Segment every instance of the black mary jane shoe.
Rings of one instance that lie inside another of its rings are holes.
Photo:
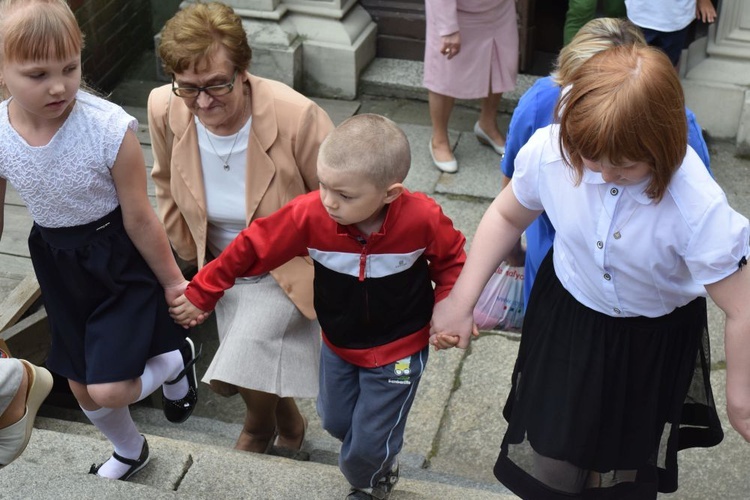
[[[121,456],[115,452],[111,456],[121,463],[131,466],[124,475],[117,479],[122,481],[126,481],[133,475],[145,467],[149,461],[150,457],[149,452],[149,448],[145,436],[144,436],[144,441],[139,459],[128,459]],[[91,474],[98,475],[98,471],[103,464],[97,465],[93,463],[88,473]]]
[[[178,400],[171,400],[162,395],[163,412],[168,421],[175,423],[181,423],[188,419],[196,407],[198,399],[197,386],[197,377],[195,368],[195,364],[201,353],[200,350],[196,356],[194,344],[191,339],[186,336],[184,345],[180,350],[184,363],[184,367],[174,380],[164,382],[164,385],[172,385],[181,380],[183,376],[187,377],[188,386],[189,386],[187,394],[182,398]]]

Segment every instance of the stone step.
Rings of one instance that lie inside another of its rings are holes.
[[[365,69],[360,76],[359,87],[359,94],[402,99],[413,99],[426,101],[428,97],[428,91],[422,86],[423,70],[423,62],[385,58],[375,58]],[[533,84],[539,77],[534,75],[518,74],[516,88],[512,91],[504,93],[500,105],[500,112],[510,114],[515,108],[520,98]],[[479,107],[479,100],[457,100],[457,104],[475,108]]]
[[[127,482],[103,480],[88,474],[91,463],[103,461],[111,452],[110,446],[92,425],[39,418],[38,426],[24,455],[6,468],[0,476],[0,490],[4,499],[48,499],[129,498],[170,499],[246,498],[276,500],[297,498],[314,499],[343,499],[348,492],[348,485],[335,466],[312,462],[302,462],[274,456],[240,452],[218,445],[162,437],[146,433],[151,453],[150,464]],[[403,467],[400,482],[391,498],[395,500],[440,498],[450,500],[454,499],[497,500],[515,498],[506,492],[495,491],[456,478],[421,475],[409,467]],[[58,428],[53,430],[40,427]]]

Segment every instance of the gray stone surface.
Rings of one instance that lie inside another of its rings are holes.
[[[509,392],[512,371],[519,344],[518,340],[496,334],[484,334],[473,341],[456,380],[456,389],[451,398],[438,437],[439,445],[429,463],[433,470],[444,471],[481,481],[490,482],[496,481],[492,471],[500,449],[501,441],[507,425],[502,416],[502,409]]]
[[[349,488],[336,467],[314,462],[298,462],[278,457],[241,452],[210,444],[148,436],[151,453],[150,464],[127,482],[102,480],[87,473],[92,460],[100,461],[110,453],[109,446],[91,425],[69,422],[65,433],[37,428],[24,455],[4,469],[0,475],[0,497],[5,499],[81,499],[117,498],[182,499],[251,499],[285,500],[296,498],[320,499],[344,498]],[[396,500],[462,499],[499,500],[513,498],[506,493],[471,486],[407,477],[405,473],[391,499]]]

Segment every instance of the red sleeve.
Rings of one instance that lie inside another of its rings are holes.
[[[227,289],[234,285],[236,278],[264,274],[276,268],[295,257],[307,255],[307,243],[303,202],[299,203],[297,198],[268,217],[256,219],[235,238],[218,257],[204,266],[192,280],[185,293],[190,302],[203,311],[211,311]],[[301,197],[309,201],[309,195]],[[314,197],[319,199],[316,192]]]
[[[463,234],[453,226],[451,219],[446,216],[438,204],[433,201],[435,216],[430,218],[433,222],[433,239],[426,250],[425,255],[429,262],[431,280],[435,283],[435,302],[440,301],[449,294],[458,277],[466,259],[466,254],[464,248],[466,240]]]

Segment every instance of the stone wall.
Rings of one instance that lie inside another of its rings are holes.
[[[82,57],[82,62],[84,77],[90,85],[105,92],[111,91],[118,82],[127,68],[146,50],[152,47],[152,1],[159,4],[165,0],[68,0],[85,35],[85,46]]]

